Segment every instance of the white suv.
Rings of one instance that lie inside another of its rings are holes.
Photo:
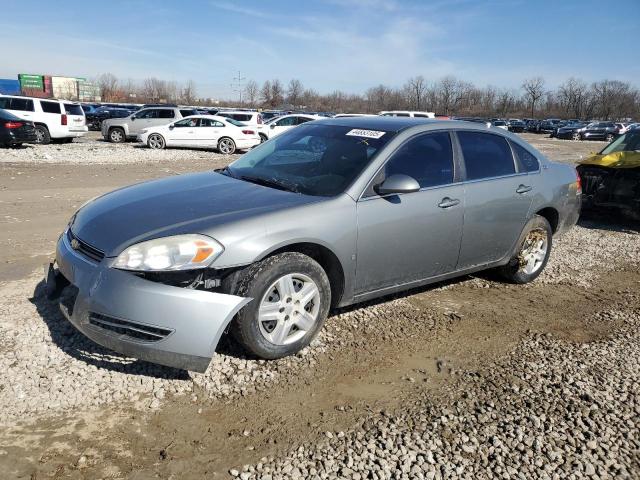
[[[127,117],[106,119],[102,122],[101,131],[102,135],[107,141],[115,143],[120,143],[124,142],[128,139],[134,139],[144,130],[151,127],[163,126],[185,117],[197,114],[196,110],[190,108],[167,105],[168,106],[148,107],[144,108],[134,113]]]
[[[435,118],[435,113],[431,112],[419,111],[382,111],[377,114],[381,116],[405,117],[428,118]]]
[[[44,99],[32,97],[0,95],[0,107],[23,119],[33,122],[35,126],[37,138],[35,143],[47,144],[54,140],[58,140],[62,142],[71,142],[74,138],[84,136],[88,130],[85,116],[80,104],[54,99]]]

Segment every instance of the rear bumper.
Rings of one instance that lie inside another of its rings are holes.
[[[81,332],[96,343],[125,355],[176,368],[204,372],[226,327],[237,312],[252,299],[243,297],[170,286],[145,280],[133,274],[108,267],[108,257],[98,264],[72,249],[66,234],[62,234],[58,242],[56,256],[57,274],[63,276],[71,285],[72,295],[64,295],[60,305],[62,311],[69,321]],[[48,289],[56,287],[47,285]],[[58,281],[64,281],[58,276]]]
[[[243,150],[252,148],[260,144],[261,140],[259,136],[254,137],[256,138],[246,139],[242,139],[237,141],[236,144],[237,149]]]
[[[31,143],[35,142],[37,138],[34,131],[29,133],[25,132],[18,132],[10,131],[5,135],[0,135],[0,144],[12,144]]]

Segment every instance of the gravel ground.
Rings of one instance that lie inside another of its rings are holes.
[[[640,343],[640,311],[605,311],[592,317],[593,322],[623,321],[625,326],[610,339],[584,344],[563,342],[546,335],[531,336],[484,377],[467,374],[466,382],[471,385],[462,398],[445,408],[433,406],[427,398],[400,416],[377,415],[369,417],[360,428],[345,432],[326,432],[326,440],[317,444],[301,445],[282,458],[264,458],[260,463],[229,471],[232,476],[244,479],[313,479],[317,478],[380,479],[426,479],[535,478],[550,479],[579,478],[637,478],[640,473]]]
[[[78,164],[110,164],[117,165],[141,163],[152,164],[163,162],[172,162],[177,163],[193,160],[210,159],[230,164],[238,155],[222,155],[213,150],[199,149],[186,149],[176,148],[161,150],[153,150],[135,142],[129,142],[122,144],[115,144],[103,141],[98,132],[90,132],[85,138],[77,139],[71,144],[25,145],[21,148],[12,148],[0,150],[0,163],[6,163],[17,164],[21,163]]]
[[[6,373],[4,387],[0,389],[0,423],[29,414],[98,406],[124,400],[131,401],[142,407],[158,407],[167,394],[191,394],[196,389],[211,397],[223,397],[246,394],[265,387],[280,376],[312,365],[319,354],[361,333],[344,328],[353,322],[374,317],[388,318],[390,323],[408,307],[406,299],[390,300],[377,306],[358,309],[334,316],[314,344],[300,355],[273,362],[245,359],[232,342],[225,343],[204,374],[188,373],[126,358],[102,348],[78,333],[61,315],[56,304],[47,301],[38,285],[40,278],[34,276],[25,280],[8,282],[2,286],[3,296],[0,300],[0,370]],[[543,283],[587,285],[598,275],[624,262],[637,268],[640,257],[640,234],[576,227],[556,242],[551,261],[540,279]],[[478,277],[466,282],[480,286],[491,286],[492,282]]]

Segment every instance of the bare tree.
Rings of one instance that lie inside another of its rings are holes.
[[[244,91],[245,89],[245,97],[250,107],[255,107],[259,96],[259,87],[257,83],[253,80],[249,80],[246,85]]]
[[[271,97],[270,102],[271,106],[275,108],[283,103],[284,99],[284,89],[280,80],[279,79],[275,79],[271,81]]]
[[[530,113],[532,118],[534,117],[535,107],[536,103],[543,97],[545,91],[544,87],[546,83],[542,77],[536,77],[534,78],[528,79],[523,82],[522,87],[525,92],[525,96],[529,102],[530,108]]]
[[[182,102],[188,105],[193,105],[197,98],[195,82],[192,80],[188,80],[182,90],[181,97]]]
[[[112,101],[117,98],[118,88],[118,80],[116,76],[110,73],[103,73],[98,76],[95,83],[99,86],[100,90],[101,97],[103,101]]]
[[[304,89],[303,85],[301,81],[297,79],[291,79],[288,86],[287,93],[288,102],[295,107],[299,104]]]
[[[424,109],[425,98],[427,87],[426,81],[422,75],[419,75],[408,80],[404,87],[407,94],[407,100],[411,109],[420,110]]]
[[[271,82],[268,80],[264,82],[262,87],[260,91],[260,96],[263,103],[264,104],[270,106],[272,102],[271,86]]]

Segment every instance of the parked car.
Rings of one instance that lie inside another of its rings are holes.
[[[224,154],[232,154],[239,150],[248,150],[261,143],[261,139],[256,130],[232,119],[218,116],[204,115],[193,115],[167,125],[150,127],[142,130],[138,136],[138,140],[153,149],[162,149],[175,146],[182,147],[207,148],[215,148]]]
[[[573,123],[569,123],[557,129],[554,135],[557,138],[562,139],[581,140],[581,135],[580,131],[587,125],[583,122],[575,122]]]
[[[640,129],[632,129],[616,139],[597,154],[592,155],[580,162],[577,168],[581,178],[583,193],[583,201],[585,209],[600,208],[615,209],[623,212],[635,219],[640,221]]]
[[[33,122],[26,121],[1,108],[0,110],[0,147],[16,146],[20,146],[24,143],[35,143],[37,139]]]
[[[263,118],[261,112],[251,111],[221,111],[216,114],[219,116],[230,118],[243,123],[248,126],[256,128],[264,123]]]
[[[524,132],[526,128],[526,124],[522,120],[516,119],[510,119],[507,125],[509,131],[514,132],[520,133]]]
[[[580,129],[580,136],[582,140],[603,140],[610,142],[617,136],[617,128],[613,122],[593,122]]]
[[[377,114],[380,116],[404,117],[409,117],[430,118],[435,118],[435,113],[431,112],[417,111],[382,111]]]
[[[304,123],[322,118],[324,118],[316,115],[300,114],[291,114],[273,118],[262,125],[258,126],[258,132],[262,141],[265,141],[275,137],[296,126]]]
[[[115,118],[123,118],[128,117],[135,113],[134,111],[122,108],[106,107],[99,107],[92,112],[86,114],[87,124],[90,130],[101,131],[102,127],[102,122],[108,119]]]
[[[540,133],[540,125],[541,121],[539,120],[529,120],[526,125],[526,130],[529,132],[536,133]]]
[[[221,336],[227,328],[251,355],[270,360],[292,354],[309,344],[322,327],[329,310],[484,269],[497,267],[508,281],[525,284],[537,278],[549,259],[554,235],[573,227],[579,215],[580,189],[574,167],[550,161],[513,133],[467,122],[441,121],[424,122],[409,118],[359,117],[314,121],[288,131],[255,148],[222,170],[175,176],[122,188],[88,202],[74,214],[58,242],[55,264],[48,265],[46,288],[52,298],[65,288],[60,299],[61,309],[74,326],[95,342],[122,353],[160,364],[204,372]]]
[[[288,112],[277,110],[267,110],[261,112],[260,111],[263,122],[267,123],[266,122],[271,119],[277,117],[287,114]]]
[[[4,109],[22,119],[33,122],[37,136],[36,143],[47,144],[53,140],[63,142],[70,142],[75,138],[84,136],[88,130],[84,113],[80,104],[53,99],[45,99],[21,96],[12,96],[0,95],[0,108]]]
[[[506,121],[502,120],[495,120],[491,122],[492,127],[493,126],[504,130],[508,130],[508,126]]]
[[[542,121],[541,121],[538,126],[538,132],[541,133],[553,133],[557,126],[561,121],[560,119],[547,119]]]
[[[194,110],[175,107],[166,107],[152,107],[144,108],[124,118],[113,118],[102,120],[101,132],[105,140],[116,143],[124,142],[128,139],[134,139],[146,128],[157,126],[166,125],[172,122],[194,114]]]

